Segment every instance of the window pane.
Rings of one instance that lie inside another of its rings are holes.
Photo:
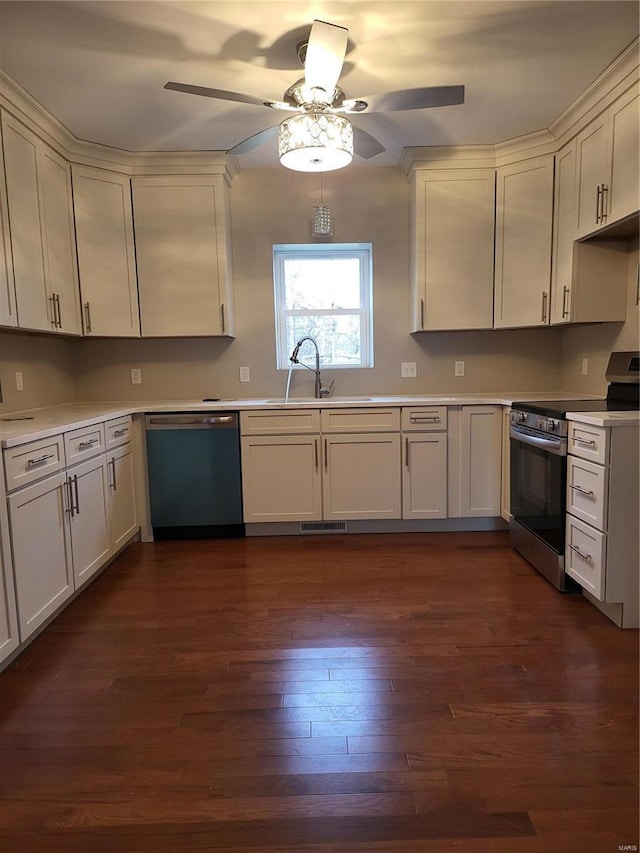
[[[360,264],[358,258],[340,258],[332,259],[301,258],[284,260],[285,292],[285,308],[289,310],[308,309],[360,308]]]
[[[289,316],[286,320],[287,349],[289,356],[298,341],[305,336],[311,336],[317,341],[320,354],[320,364],[326,366],[337,364],[347,365],[351,364],[358,365],[361,361],[361,339],[360,314],[334,316],[311,315],[303,316]],[[315,367],[315,349],[312,343],[306,341],[300,351],[299,360],[311,367]]]

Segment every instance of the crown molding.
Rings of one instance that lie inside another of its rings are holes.
[[[464,168],[495,168],[495,146],[492,144],[486,145],[461,145],[410,147],[404,148],[397,165],[405,174],[408,178],[417,170],[445,168],[449,169]]]

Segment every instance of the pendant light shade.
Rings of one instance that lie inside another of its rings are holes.
[[[288,118],[279,125],[279,157],[282,165],[293,170],[306,172],[329,171],[345,167],[351,162],[353,155],[353,129],[351,123],[342,116],[324,113],[303,113]]]

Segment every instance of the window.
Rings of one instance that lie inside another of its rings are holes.
[[[273,246],[277,365],[278,369],[289,369],[290,356],[297,342],[305,336],[312,336],[318,344],[321,366],[334,368],[373,367],[372,322],[372,248],[370,243],[277,245]],[[304,346],[299,359],[312,367],[316,359],[312,346]]]

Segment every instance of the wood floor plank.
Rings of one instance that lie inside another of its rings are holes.
[[[445,853],[462,848],[478,853],[599,853],[638,843],[638,631],[621,631],[580,596],[562,596],[511,549],[506,533],[491,532],[294,537],[133,544],[0,675],[0,850],[15,853],[171,853],[208,850],[243,853]]]

